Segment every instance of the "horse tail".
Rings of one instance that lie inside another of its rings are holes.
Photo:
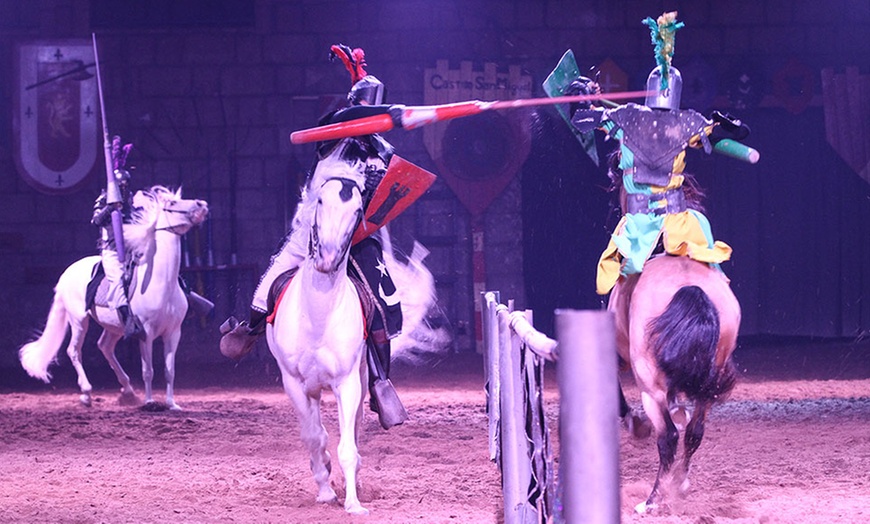
[[[669,390],[682,392],[694,400],[712,402],[732,389],[736,380],[736,369],[730,361],[720,369],[715,363],[720,330],[719,315],[708,295],[698,286],[684,286],[678,290],[662,314],[650,322],[649,330],[650,341],[659,366],[667,378]]]
[[[68,316],[66,308],[60,296],[56,293],[49,312],[45,328],[37,339],[22,346],[19,351],[19,356],[22,366],[30,376],[42,380],[48,384],[52,375],[48,372],[48,367],[54,360],[66,336],[68,323]]]

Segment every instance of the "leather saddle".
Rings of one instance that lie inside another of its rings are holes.
[[[297,272],[299,268],[294,268],[279,275],[275,280],[270,288],[267,300],[268,311],[267,322],[272,323],[274,319],[274,314],[288,285]],[[354,275],[349,272],[348,276],[355,287],[359,298],[363,314],[365,324],[368,328],[370,324],[370,320],[375,311],[375,299],[368,290],[364,283]]]

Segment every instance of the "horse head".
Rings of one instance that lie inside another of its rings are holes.
[[[180,189],[172,191],[162,186],[153,186],[150,190],[137,192],[134,198],[134,207],[138,208],[141,215],[140,221],[153,224],[156,230],[164,230],[179,235],[187,233],[191,228],[204,222],[208,214],[208,206],[205,201],[196,199],[182,199]]]
[[[321,187],[315,210],[314,220],[312,225],[309,245],[310,255],[313,259],[315,269],[324,273],[335,273],[346,259],[354,232],[362,216],[363,209],[362,187],[357,180],[339,176],[327,178]]]

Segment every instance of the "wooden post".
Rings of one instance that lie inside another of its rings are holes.
[[[525,409],[523,383],[523,374],[520,361],[521,342],[512,332],[508,315],[498,315],[499,370],[501,413],[501,453],[504,513],[504,524],[523,524],[536,522],[537,511],[528,503],[528,489],[531,478],[531,467],[525,430]]]
[[[490,460],[498,461],[499,455],[498,442],[499,438],[498,429],[500,422],[500,404],[499,400],[500,392],[499,370],[500,366],[499,357],[499,335],[497,315],[496,311],[500,299],[498,291],[482,293],[483,309],[484,354],[485,378],[485,389],[487,397],[487,408],[489,427],[488,436]]]

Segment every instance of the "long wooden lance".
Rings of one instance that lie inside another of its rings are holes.
[[[100,71],[97,44],[95,34],[92,32],[92,38],[96,77],[104,143],[105,166],[107,179],[106,192],[107,206],[113,206],[114,208],[111,213],[112,227],[117,255],[122,264],[126,261],[126,256],[123,235],[123,217],[120,204],[122,200],[121,192],[114,174],[112,147],[108,131]]]
[[[509,100],[487,102],[475,100],[441,105],[417,106],[392,105],[385,109],[385,112],[352,120],[296,131],[291,134],[291,143],[299,144],[385,132],[396,128],[413,129],[429,124],[478,114],[484,111],[593,101],[643,98],[656,91],[631,91],[624,92]]]

